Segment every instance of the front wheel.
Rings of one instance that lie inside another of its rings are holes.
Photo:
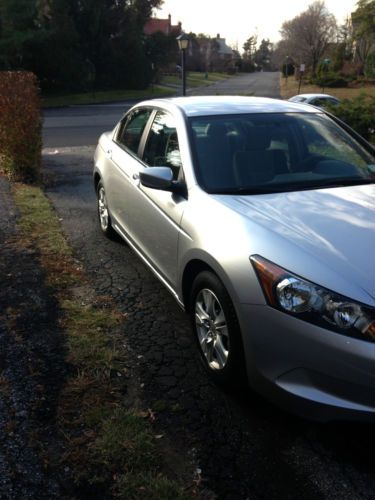
[[[107,237],[111,239],[115,238],[116,234],[112,226],[108,206],[107,199],[104,187],[100,180],[97,187],[97,208],[99,221],[101,230]]]
[[[244,372],[243,349],[239,325],[232,301],[222,282],[212,272],[204,271],[197,276],[193,284],[191,296],[191,322],[199,348],[202,360],[211,377],[215,382],[228,384],[244,379]]]

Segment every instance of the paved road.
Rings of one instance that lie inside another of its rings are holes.
[[[97,143],[99,137],[104,131],[111,130],[125,112],[135,101],[112,104],[71,106],[63,108],[53,109],[48,109],[44,111],[43,135],[43,141],[44,147],[57,147],[93,145]]]
[[[188,95],[250,95],[259,96],[263,97],[280,98],[280,91],[279,86],[280,72],[257,72],[259,73],[242,74],[226,80],[216,82],[215,84],[208,87],[201,87],[197,89],[191,89]]]
[[[140,398],[144,407],[155,410],[160,432],[169,438],[177,463],[180,456],[193,458],[199,464],[206,487],[217,494],[219,499],[371,499],[375,498],[375,480],[373,454],[375,439],[374,427],[343,424],[317,425],[289,416],[247,391],[227,394],[212,384],[201,367],[187,319],[172,298],[141,261],[124,243],[105,240],[98,228],[91,174],[93,147],[78,147],[43,151],[49,182],[48,194],[55,206],[67,235],[99,294],[112,296],[120,310],[129,315],[124,328],[124,341],[138,364]]]
[[[83,146],[96,144],[101,133],[112,128],[135,101],[126,101],[121,103],[113,104],[74,106],[58,109],[45,110],[44,115],[43,140],[45,147],[52,147]],[[190,90],[189,95],[243,94],[270,97],[279,97],[279,73],[265,73],[242,74],[207,87],[201,87]]]

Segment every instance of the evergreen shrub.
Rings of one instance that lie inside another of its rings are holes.
[[[322,87],[335,88],[346,88],[352,79],[346,76],[341,75],[337,73],[331,72],[322,73],[312,80],[314,84]]]
[[[370,142],[375,142],[375,97],[370,95],[362,94],[352,99],[344,99],[339,105],[328,107],[330,112],[339,118]]]

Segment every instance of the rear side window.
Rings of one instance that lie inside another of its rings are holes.
[[[116,139],[116,142],[121,145],[133,152],[133,153],[138,154],[138,151],[142,135],[145,127],[151,114],[151,109],[135,110],[131,115],[126,118],[120,129]]]

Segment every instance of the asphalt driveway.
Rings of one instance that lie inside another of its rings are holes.
[[[48,185],[47,192],[57,211],[69,240],[92,280],[93,285],[100,294],[110,295],[127,318],[124,330],[124,341],[138,367],[139,378],[137,382],[143,405],[154,410],[161,430],[175,446],[172,452],[178,460],[188,460],[191,456],[198,463],[206,486],[220,498],[241,498],[369,499],[375,497],[375,479],[372,449],[375,442],[375,427],[370,425],[340,424],[320,425],[307,422],[288,415],[246,390],[227,393],[212,384],[201,367],[190,331],[187,317],[180,310],[172,298],[137,256],[123,242],[106,240],[100,233],[95,210],[95,198],[91,178],[93,146],[73,148],[44,149],[44,162]]]
[[[162,432],[175,447],[167,451],[181,464],[190,458],[199,464],[205,486],[221,499],[269,498],[308,499],[369,499],[375,497],[375,468],[373,464],[372,449],[375,442],[375,427],[370,425],[342,424],[319,425],[300,420],[284,413],[248,391],[224,392],[210,382],[200,364],[187,319],[169,294],[134,253],[123,242],[106,240],[98,228],[91,174],[94,146],[100,133],[111,128],[131,103],[118,103],[110,105],[84,106],[46,111],[44,126],[44,161],[48,195],[56,208],[66,234],[92,280],[93,285],[100,294],[111,296],[128,318],[124,330],[124,342],[138,367],[139,379],[137,383],[143,406],[153,409]],[[191,93],[212,94],[238,93],[278,97],[278,73],[259,73],[237,77]]]

